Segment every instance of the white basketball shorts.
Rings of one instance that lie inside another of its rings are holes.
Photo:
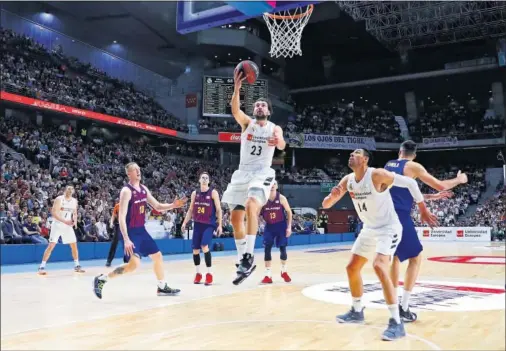
[[[222,202],[227,203],[232,211],[236,205],[245,206],[246,201],[249,196],[254,196],[259,201],[261,206],[264,206],[268,199],[270,194],[270,191],[275,180],[275,171],[271,168],[265,168],[257,171],[250,171],[238,170],[233,173],[231,181],[228,185],[226,190],[223,195]]]
[[[402,238],[402,226],[400,223],[372,229],[368,228],[363,228],[359,234],[351,250],[354,254],[368,258],[368,255],[374,252],[392,257]]]
[[[68,244],[77,242],[75,233],[73,227],[67,225],[56,221],[53,221],[51,228],[49,239],[49,242],[53,243],[57,243],[60,237],[62,238],[62,244]]]

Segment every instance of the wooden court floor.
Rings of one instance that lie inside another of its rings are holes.
[[[88,267],[86,274],[77,276],[69,270],[49,270],[49,276],[40,277],[33,273],[1,274],[1,349],[48,350],[95,350],[132,349],[177,350],[452,350],[505,350],[505,264],[462,264],[424,260],[420,276],[421,284],[414,289],[412,300],[417,306],[419,321],[406,325],[408,336],[395,342],[380,341],[389,315],[381,300],[382,296],[370,263],[364,271],[366,310],[366,325],[342,325],[335,322],[335,315],[346,312],[350,303],[345,274],[345,266],[350,255],[349,246],[329,246],[327,251],[321,247],[305,249],[290,248],[288,268],[293,280],[290,284],[284,283],[279,276],[278,252],[273,255],[273,285],[263,286],[258,284],[263,277],[262,254],[256,255],[259,266],[254,274],[239,286],[232,285],[234,256],[214,258],[215,285],[209,287],[192,284],[194,269],[190,254],[185,261],[165,261],[170,285],[183,289],[179,297],[157,297],[151,266],[146,260],[138,273],[109,282],[105,287],[103,300],[96,299],[92,292],[92,276],[107,271],[104,267]],[[505,256],[504,246],[492,247],[486,244],[429,243],[425,245],[424,256]]]

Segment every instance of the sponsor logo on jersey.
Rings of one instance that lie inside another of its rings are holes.
[[[470,311],[501,310],[505,310],[505,291],[504,287],[489,285],[452,282],[421,281],[416,284],[410,298],[410,309],[417,311]],[[347,281],[321,284],[305,288],[302,292],[306,297],[325,302],[342,305],[351,305],[351,296]],[[367,308],[380,309],[385,309],[385,304],[381,284],[377,281],[365,281],[363,300]]]

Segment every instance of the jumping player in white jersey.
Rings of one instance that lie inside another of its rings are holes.
[[[330,208],[343,197],[345,193],[349,192],[356,210],[364,225],[352,249],[352,256],[346,268],[353,302],[351,310],[347,313],[336,317],[337,321],[341,323],[364,323],[364,316],[361,298],[363,294],[363,287],[361,271],[367,260],[366,255],[375,249],[376,254],[373,263],[373,267],[382,285],[385,300],[391,315],[388,325],[382,336],[383,340],[393,340],[405,336],[404,325],[400,318],[396,292],[389,274],[390,260],[396,249],[402,237],[402,226],[396,213],[389,190],[392,185],[408,189],[419,207],[422,221],[432,226],[437,225],[436,217],[430,213],[425,205],[423,196],[415,180],[381,169],[377,169],[367,166],[371,155],[367,150],[357,149],[350,155],[349,166],[354,172],[344,177],[324,200],[322,206],[326,208]]]
[[[223,195],[222,202],[227,203],[231,210],[231,219],[238,253],[237,276],[232,284],[238,285],[252,273],[255,268],[253,255],[258,227],[258,219],[261,209],[268,200],[271,188],[275,180],[275,172],[271,167],[275,149],[283,150],[286,145],[281,128],[268,120],[273,111],[270,101],[265,98],[257,100],[254,104],[253,120],[240,109],[240,89],[245,78],[241,72],[234,71],[234,91],[231,102],[232,114],[242,128],[239,169],[235,171],[227,188]],[[244,228],[244,220],[246,216],[246,228]]]
[[[62,243],[70,245],[75,267],[74,270],[78,273],[82,273],[86,272],[80,267],[78,256],[78,250],[76,240],[76,236],[73,227],[77,226],[77,208],[78,206],[77,199],[71,196],[74,194],[74,186],[67,186],[64,191],[64,195],[58,196],[54,201],[51,213],[53,218],[50,234],[48,247],[45,250],[41,264],[38,270],[38,275],[46,275],[47,273],[45,269],[46,264],[50,257],[52,252],[60,237],[62,238]]]

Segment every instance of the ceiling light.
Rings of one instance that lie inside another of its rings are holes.
[[[118,42],[115,40],[112,42],[115,44]]]

